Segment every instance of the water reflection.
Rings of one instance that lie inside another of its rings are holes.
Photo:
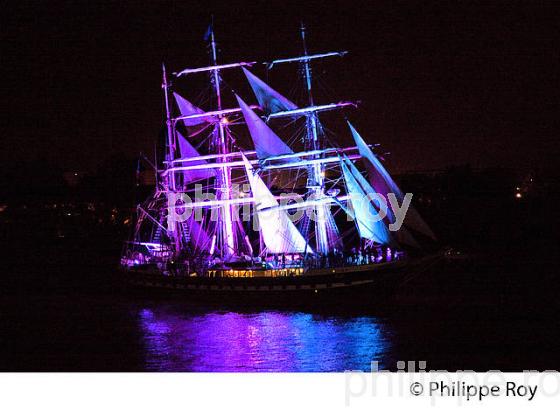
[[[194,314],[174,306],[157,306],[139,310],[139,318],[144,337],[147,370],[171,371],[283,371],[287,372],[302,371],[324,371],[369,370],[371,360],[383,360],[390,347],[388,325],[373,317],[337,317],[316,315],[308,313],[280,312],[239,313],[229,312],[205,312]]]

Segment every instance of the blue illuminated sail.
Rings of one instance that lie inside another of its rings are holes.
[[[369,173],[371,184],[377,192],[387,198],[389,193],[393,193],[399,202],[402,203],[404,199],[404,195],[400,189],[391,177],[385,168],[350,122],[348,122],[349,127],[361,156],[367,160],[372,167],[372,172]],[[404,221],[404,225],[429,237],[436,241],[435,235],[411,204],[408,210],[406,217]],[[389,216],[392,224],[394,221],[394,216],[389,209]]]
[[[377,209],[373,206],[372,202],[365,197],[376,192],[359,172],[352,162],[345,156],[341,161],[341,165],[348,192],[350,196],[354,215],[359,233],[362,238],[368,239],[381,244],[387,244],[391,243],[391,236],[389,230],[382,220],[375,220],[378,213]]]
[[[276,113],[276,112],[293,110],[298,108],[295,104],[270,87],[263,81],[243,67],[243,70],[252,89],[261,107],[262,107],[266,114]]]

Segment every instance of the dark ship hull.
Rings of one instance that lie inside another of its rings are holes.
[[[147,290],[150,295],[156,294],[170,296],[177,296],[187,301],[199,304],[278,306],[318,306],[348,304],[366,306],[374,306],[391,299],[398,287],[410,277],[420,273],[438,259],[437,254],[416,259],[366,265],[313,269],[300,276],[270,277],[213,277],[185,276],[171,273],[164,275],[156,266],[148,265],[125,270],[123,274],[127,285],[137,290]]]

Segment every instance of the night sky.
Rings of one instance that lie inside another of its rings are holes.
[[[164,60],[171,71],[208,63],[203,36],[213,13],[221,63],[295,56],[301,49],[298,29],[302,19],[307,25],[310,52],[350,50],[348,57],[323,62],[314,70],[322,83],[329,85],[328,93],[317,92],[320,102],[362,100],[361,110],[345,112],[369,142],[378,142],[391,153],[388,167],[393,171],[440,169],[453,164],[469,163],[474,167],[495,166],[524,169],[551,164],[558,154],[560,2],[531,1],[429,2],[400,1],[330,2],[247,2],[225,1],[220,5],[189,1],[3,1],[1,16],[1,69],[2,111],[0,126],[3,141],[1,155],[3,167],[31,160],[56,160],[64,169],[93,170],[106,158],[121,151],[132,157],[140,151],[151,153],[162,122],[161,64]],[[293,88],[293,84],[281,79],[290,78],[283,69],[271,74],[272,84],[283,93]],[[237,74],[224,73],[225,80],[234,87],[242,81]],[[245,84],[238,87],[245,99],[254,101]],[[184,89],[186,97],[197,96],[196,84]],[[264,78],[264,67],[259,65],[253,71]]]

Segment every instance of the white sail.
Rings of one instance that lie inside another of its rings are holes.
[[[244,116],[246,123],[255,146],[255,150],[259,159],[265,159],[274,156],[288,154],[294,154],[290,147],[281,140],[266,124],[240,97],[236,95],[240,107]]]
[[[255,200],[255,207],[264,242],[270,253],[313,253],[312,249],[307,243],[292,221],[290,220],[286,211],[277,209],[279,204],[262,179],[254,173],[254,169],[245,156],[246,155],[242,155],[253,196]]]
[[[376,220],[375,216],[379,213],[370,201],[365,196],[375,193],[374,189],[369,184],[363,177],[349,159],[346,157],[341,160],[341,165],[348,192],[350,196],[354,215],[359,233],[362,238],[368,239],[381,244],[387,244],[391,243],[391,236],[387,227],[382,220]]]
[[[372,167],[372,172],[370,173],[371,183],[375,190],[386,198],[389,193],[393,193],[401,204],[404,199],[404,195],[387,171],[357,131],[349,121],[348,124],[361,156],[369,161]],[[437,240],[433,232],[411,204],[408,210],[404,223],[405,226],[431,238]],[[392,212],[390,217],[394,219]]]

